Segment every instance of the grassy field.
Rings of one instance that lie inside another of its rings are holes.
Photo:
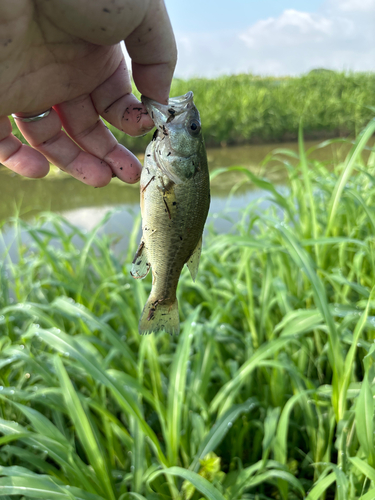
[[[361,155],[375,129],[373,120],[356,140],[346,161],[329,170],[322,164],[310,160],[301,136],[298,168],[290,166],[291,151],[278,150],[274,156],[289,172],[289,192],[282,197],[269,182],[244,170],[244,178],[267,191],[271,208],[260,212],[257,202],[246,208],[231,234],[218,235],[211,229],[207,235],[196,284],[184,270],[178,290],[182,325],[181,336],[155,335],[140,337],[137,330],[138,319],[151,284],[131,279],[129,268],[137,242],[138,220],[130,239],[129,254],[119,259],[111,253],[112,238],[97,236],[98,227],[87,234],[48,213],[31,226],[16,219],[14,226],[27,231],[34,241],[33,248],[25,248],[19,239],[19,262],[3,261],[0,276],[0,498],[5,499],[130,500],[189,499],[230,500],[245,499],[370,500],[375,498],[374,388],[375,364],[375,152],[365,164]],[[262,165],[267,169],[271,156]]]
[[[214,79],[173,80],[171,96],[181,95],[192,89],[196,103],[201,115],[203,131],[207,146],[213,146],[265,142],[278,142],[297,138],[299,124],[302,116],[305,138],[323,138],[354,135],[372,118],[375,106],[375,73],[340,73],[321,69],[299,77],[289,77],[281,79],[257,77],[249,74],[226,76]],[[143,152],[151,138],[151,133],[142,138],[132,138],[110,125],[111,130],[119,141],[136,152]],[[138,98],[139,93],[134,91]]]
[[[254,142],[278,142],[287,139],[297,139],[299,123],[303,118],[305,138],[330,137],[357,133],[373,116],[374,110],[368,107],[375,106],[375,73],[370,74],[358,73],[347,74],[330,71],[320,71],[297,77],[280,79],[270,78],[261,78],[250,75],[227,76],[212,80],[198,79],[187,81],[175,81],[172,87],[171,95],[179,95],[189,89],[193,90],[196,97],[196,102],[201,114],[205,138],[208,145],[231,144]]]

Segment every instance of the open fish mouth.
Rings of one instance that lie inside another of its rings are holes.
[[[156,126],[161,125],[169,121],[170,121],[171,117],[184,113],[193,103],[193,92],[189,91],[184,95],[176,97],[170,98],[167,104],[162,104],[145,96],[141,96],[141,101],[145,106],[149,114],[155,123]]]
[[[170,98],[168,104],[170,106],[183,107],[187,104],[193,100],[193,93],[194,92],[190,91],[184,95],[177,97]]]

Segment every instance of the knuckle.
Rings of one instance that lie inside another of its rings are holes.
[[[85,129],[82,131],[76,134],[72,134],[72,138],[73,138],[78,141],[79,141],[85,138],[89,135],[99,127],[101,126],[101,121],[98,117],[98,120],[90,126]]]

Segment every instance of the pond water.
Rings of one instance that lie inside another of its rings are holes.
[[[129,233],[133,227],[134,219],[139,211],[139,185],[129,186],[115,179],[106,187],[98,189],[87,186],[59,171],[55,170],[45,178],[36,180],[25,179],[0,166],[0,223],[18,213],[25,220],[30,220],[39,212],[50,211],[63,215],[68,221],[85,230],[91,230],[109,210],[118,209],[105,225],[103,231],[113,234],[124,235],[124,243],[119,243],[118,248],[123,249]],[[284,149],[298,152],[297,143],[283,143],[281,144],[255,145],[211,149],[207,150],[210,172],[220,167],[243,166],[281,186],[286,185],[286,171],[281,162],[273,160],[262,166],[264,160],[273,150]],[[237,172],[233,172],[220,175],[214,178],[211,185],[212,200],[210,209],[209,220],[219,232],[225,232],[229,230],[238,216],[238,209],[259,198],[263,193],[249,183],[245,183],[232,194],[231,189],[245,177]],[[339,142],[315,150],[310,157],[331,164],[333,159],[343,159],[350,148],[350,144]],[[2,232],[5,245],[9,244],[14,234],[5,226]],[[317,146],[319,141],[306,141],[305,146],[306,150]]]

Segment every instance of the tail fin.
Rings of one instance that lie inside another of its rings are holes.
[[[170,334],[178,334],[180,330],[179,320],[178,305],[177,298],[174,302],[153,300],[155,298],[150,296],[145,304],[139,323],[139,333],[142,335],[160,331],[165,331]]]

